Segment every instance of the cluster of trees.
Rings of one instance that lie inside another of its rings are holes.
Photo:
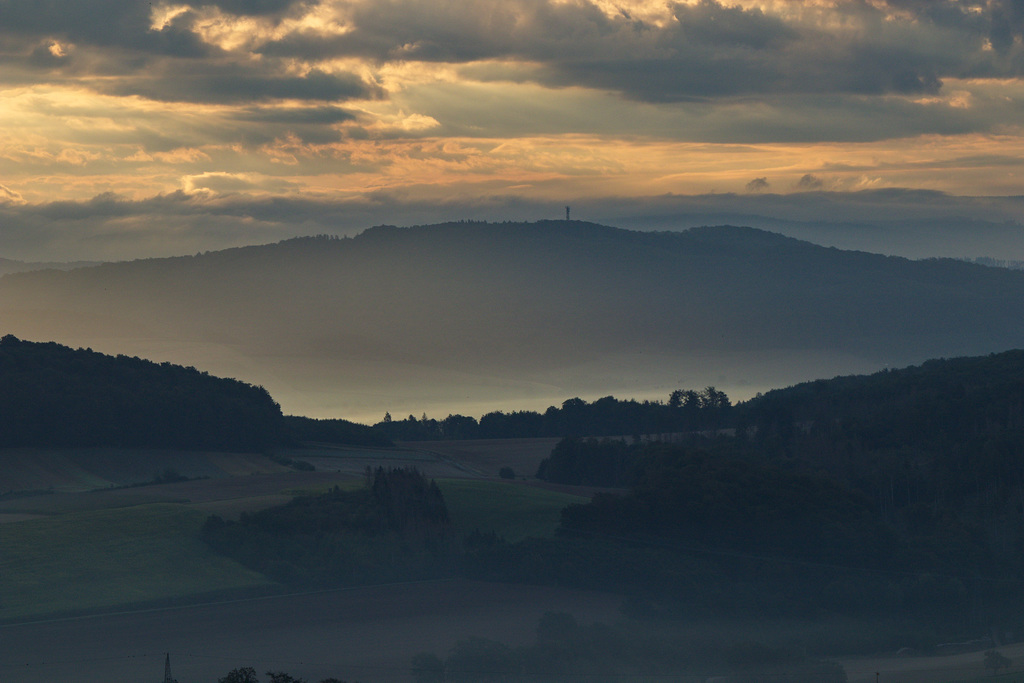
[[[258,676],[254,668],[250,667],[242,667],[234,669],[229,672],[225,676],[218,679],[218,683],[260,683]],[[307,683],[305,679],[301,678],[296,678],[284,672],[267,671],[268,683]],[[334,677],[323,679],[318,683],[347,683]]]
[[[765,394],[737,408],[737,424],[743,449],[784,466],[812,468],[869,498],[878,517],[893,529],[915,553],[927,558],[935,573],[959,575],[966,572],[1005,581],[1024,571],[1020,550],[1024,549],[1024,461],[1018,455],[1024,451],[1024,350],[979,357],[929,361],[917,367],[809,383]],[[1011,586],[1007,593],[1020,592]]]
[[[948,627],[1017,629],[1024,598],[1024,559],[1024,462],[1017,456],[1024,451],[1024,351],[1015,351],[983,357],[931,361],[917,367],[808,383],[768,393],[732,408],[733,435],[691,436],[677,444],[629,444],[622,441],[566,439],[559,443],[538,470],[538,477],[554,482],[631,488],[625,496],[597,495],[589,505],[573,506],[563,511],[563,537],[558,544],[535,542],[517,547],[483,543],[473,550],[475,571],[522,579],[529,572],[549,580],[629,589],[641,573],[649,586],[663,586],[685,600],[686,587],[698,575],[706,597],[750,599],[750,606],[772,604],[794,612],[817,609],[925,618]],[[579,564],[563,550],[569,543],[584,561]],[[730,594],[721,577],[738,584]],[[689,566],[678,574],[669,567]]]
[[[393,446],[393,443],[382,430],[342,419],[319,419],[300,416],[284,416],[284,431],[287,441],[294,443],[305,443],[316,442],[377,447]]]
[[[596,683],[671,678],[684,671],[695,677],[727,674],[731,683],[754,683],[783,680],[799,683],[845,683],[847,677],[840,664],[815,660],[787,648],[770,646],[754,642],[690,641],[660,638],[635,627],[610,627],[602,624],[584,625],[566,613],[546,613],[538,623],[534,644],[514,648],[497,641],[476,637],[457,642],[444,659],[433,653],[423,652],[412,657],[412,672],[417,683],[514,683],[539,680],[557,683],[585,680]]]
[[[355,490],[343,490],[337,487],[321,495],[297,497],[287,504],[241,515],[238,522],[227,521],[215,515],[206,519],[201,537],[215,550],[280,582],[293,585],[316,586],[434,577],[446,573],[451,541],[451,526],[446,505],[438,487],[415,469],[379,469],[367,472],[366,486]]]
[[[496,411],[483,415],[480,420],[462,415],[450,415],[442,420],[431,419],[424,415],[419,419],[411,415],[403,420],[395,420],[388,414],[374,427],[394,440],[486,439],[501,438],[633,436],[712,430],[719,428],[729,419],[732,405],[725,393],[710,386],[700,391],[679,389],[672,392],[666,402],[652,401],[621,400],[610,396],[598,399],[590,403],[579,398],[568,399],[559,407],[551,406],[542,413],[534,411]]]
[[[281,410],[264,389],[233,380],[214,377],[198,370],[165,363],[159,364],[127,356],[112,357],[85,349],[74,350],[54,343],[32,343],[8,335],[0,339],[0,447],[101,447],[213,449],[235,451],[258,450],[281,441]]]
[[[709,444],[705,447],[652,444],[641,449],[634,484],[625,495],[597,494],[589,503],[564,508],[558,537],[508,543],[495,535],[477,534],[467,544],[461,567],[467,576],[480,579],[553,584],[616,592],[632,596],[637,616],[723,615],[816,618],[831,615],[888,619],[921,625],[938,638],[949,638],[997,624],[1001,630],[1017,630],[1024,594],[1017,577],[1022,568],[1019,560],[1012,566],[994,562],[984,534],[964,536],[952,522],[949,535],[909,535],[883,519],[871,499],[825,475],[773,463],[752,461]],[[874,646],[902,645],[881,639]]]
[[[857,567],[891,560],[894,548],[891,532],[874,514],[869,501],[828,478],[734,458],[702,449],[654,444],[644,449],[634,469],[635,482],[626,495],[598,494],[587,504],[570,505],[562,511],[562,533],[610,536],[650,542],[670,541],[675,546],[715,551],[738,551],[802,560],[837,563]]]
[[[623,487],[631,483],[632,473],[637,457],[644,447],[638,443],[629,445],[622,439],[599,439],[591,437],[586,439],[565,438],[558,442],[549,456],[541,462],[536,473],[538,479],[560,484],[606,487]]]

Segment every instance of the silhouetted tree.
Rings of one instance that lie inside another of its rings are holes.
[[[299,678],[295,678],[288,674],[283,672],[279,672],[267,671],[266,674],[269,678],[269,683],[306,683],[305,679]]]
[[[226,675],[218,680],[218,683],[260,683],[254,668],[251,667],[235,668]]]

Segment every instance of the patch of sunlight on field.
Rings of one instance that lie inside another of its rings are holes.
[[[267,579],[211,552],[197,536],[207,514],[176,505],[158,504],[124,509],[91,511],[0,525],[0,619],[5,620],[124,605],[269,584]]]
[[[444,496],[453,523],[461,534],[467,534],[478,528],[483,533],[493,531],[510,542],[516,542],[528,537],[551,537],[559,524],[561,510],[569,504],[588,502],[589,498],[526,486],[509,482],[456,479],[436,480]]]

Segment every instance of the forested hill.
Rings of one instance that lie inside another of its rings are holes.
[[[0,447],[95,447],[168,448],[250,451],[277,445],[312,441],[342,444],[382,446],[392,445],[387,436],[376,429],[342,419],[317,419],[282,415],[281,409],[264,388],[165,362],[157,363],[125,355],[111,356],[85,349],[74,349],[52,342],[29,342],[8,334],[0,339]]]
[[[75,350],[58,344],[23,341],[9,335],[0,339],[0,447],[108,447],[255,450],[282,440],[282,413],[265,389],[234,380],[214,377],[195,369],[123,356],[112,357],[85,349]]]
[[[1016,350],[986,356],[935,360],[903,369],[810,382],[770,392],[733,407],[730,417],[736,430],[705,437],[696,434],[674,443],[628,444],[620,441],[564,440],[541,465],[538,476],[552,482],[630,487],[628,495],[595,497],[590,504],[563,512],[563,529],[605,539],[650,543],[655,547],[707,553],[712,565],[701,588],[723,600],[735,594],[751,605],[776,601],[793,609],[832,609],[896,615],[967,630],[1000,625],[1017,630],[1024,605],[1024,459],[1024,351]],[[595,554],[580,564],[579,580],[623,581],[614,577],[658,564],[638,556],[626,572]],[[681,586],[686,583],[666,570],[663,577],[644,577],[648,585]],[[753,588],[744,594],[735,584]]]
[[[849,376],[803,383],[788,388],[770,391],[736,407],[735,416],[741,429],[753,435],[754,440],[769,452],[796,457],[814,457],[823,462],[854,445],[861,451],[912,449],[929,453],[966,449],[963,453],[1012,449],[1024,439],[1024,350],[1013,350],[986,356],[931,360],[919,365],[862,376]],[[971,467],[977,466],[978,458],[972,458]]]
[[[735,414],[742,433],[750,435],[751,445],[766,456],[786,458],[809,463],[872,494],[890,517],[928,519],[947,506],[970,507],[971,514],[991,521],[999,517],[999,528],[1024,543],[1020,503],[1024,494],[1024,463],[1018,455],[1024,451],[1024,350],[1015,350],[987,356],[932,360],[916,366],[872,374],[815,381],[767,393],[737,407]]]
[[[0,277],[0,318],[10,334],[142,356],[157,345],[177,362],[266,386],[291,412],[322,416],[345,414],[362,420],[442,409],[472,414],[480,404],[535,405],[541,400],[609,393],[655,396],[679,386],[715,386],[733,394],[741,387],[785,386],[805,379],[917,363],[932,357],[988,353],[1024,345],[1024,273],[949,260],[918,261],[826,248],[759,230],[725,226],[648,234],[578,221],[543,221],[535,223],[455,223],[407,228],[376,227],[350,239],[309,238],[185,257],[116,263],[64,272],[19,273]]]
[[[376,227],[352,239],[307,238],[187,257],[117,263],[65,272],[47,271],[9,275],[0,280],[7,326],[77,325],[75,320],[47,315],[57,309],[87,313],[111,335],[166,334],[172,338],[238,343],[255,351],[318,352],[329,346],[335,353],[441,363],[461,368],[481,362],[496,367],[579,358],[579,354],[619,351],[675,352],[682,349],[820,348],[825,345],[857,353],[898,349],[929,357],[1010,348],[1024,341],[1024,274],[949,260],[918,261],[830,249],[754,229],[724,226],[673,233],[643,233],[578,222],[551,221],[532,224],[450,224],[407,228]]]
[[[1000,432],[1024,430],[1024,350],[1011,350],[983,356],[929,360],[919,365],[898,369],[889,369],[869,375],[840,377],[818,380],[768,392],[737,406],[738,417],[767,436],[791,441],[799,434],[819,433],[824,430],[832,434],[856,432],[863,443],[878,447],[892,447],[914,443],[924,446],[945,442],[971,439],[983,441]]]
[[[1017,455],[1024,451],[1024,350],[1013,350],[985,356],[930,360],[920,365],[859,376],[846,376],[803,383],[787,388],[774,390],[731,407],[717,425],[735,428],[735,437],[717,436],[718,446],[746,458],[809,468],[872,496],[890,518],[922,513],[921,507],[934,511],[944,506],[969,507],[977,514],[1000,514],[1012,521],[1024,548],[1024,518],[1018,519],[1020,501],[1024,499],[1024,462]],[[584,461],[587,454],[565,445],[555,451],[567,460]],[[603,485],[630,484],[625,478],[613,483],[604,478]],[[567,472],[564,462],[552,462],[556,470]],[[629,476],[620,464],[615,466],[624,478]],[[623,450],[618,457],[627,459],[631,456]]]

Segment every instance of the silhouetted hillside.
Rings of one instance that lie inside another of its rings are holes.
[[[710,386],[700,391],[676,389],[669,394],[667,402],[660,400],[653,401],[621,400],[609,395],[590,403],[577,397],[563,401],[560,407],[550,406],[542,413],[534,411],[494,411],[483,415],[479,421],[469,416],[451,414],[441,420],[411,415],[402,420],[393,420],[389,414],[373,428],[393,439],[406,441],[448,439],[500,439],[511,438],[632,436],[638,439],[642,435],[719,429],[732,411],[730,400],[725,394]]]
[[[0,339],[0,447],[80,447],[103,446],[116,447],[254,450],[278,443],[281,438],[281,410],[264,389],[233,380],[213,377],[198,370],[122,356],[112,357],[84,349],[75,350],[53,343],[32,343],[8,335]]]
[[[345,444],[385,446],[391,443],[387,436],[372,428],[342,420],[316,420],[283,414],[264,388],[167,363],[158,364],[133,357],[104,355],[84,348],[75,350],[58,344],[28,342],[7,334],[0,341],[0,447],[103,447],[256,450],[280,444],[312,441]]]
[[[1024,596],[1022,549],[1024,545],[1024,462],[1024,350],[986,356],[929,361],[922,365],[868,375],[816,381],[768,393],[734,407],[736,434],[695,435],[673,445],[564,440],[542,464],[538,475],[554,482],[630,486],[628,495],[596,495],[592,502],[563,511],[563,529],[572,539],[572,553],[555,544],[484,549],[480,563],[490,575],[524,578],[523,558],[530,558],[531,572],[553,581],[671,593],[688,605],[700,586],[700,603],[710,608],[809,610],[885,613],[968,630],[996,624],[1005,629],[1018,629]],[[698,583],[683,569],[689,565],[701,577]],[[754,589],[745,593],[732,587],[736,583]]]
[[[580,222],[548,221],[526,224],[458,223],[410,228],[377,227],[351,239],[308,238],[187,257],[119,263],[72,271],[14,274],[0,279],[0,318],[10,333],[167,358],[267,385],[279,399],[300,396],[303,414],[325,415],[323,405],[341,406],[326,415],[403,410],[386,399],[433,397],[450,408],[457,398],[544,397],[638,392],[638,376],[659,394],[678,386],[762,384],[770,373],[775,386],[822,374],[918,362],[929,357],[992,352],[1024,344],[1024,274],[950,260],[916,261],[827,248],[745,227],[699,228],[680,233],[640,233]],[[785,355],[789,364],[764,362]],[[329,401],[344,393],[351,403]]]
[[[930,529],[946,511],[957,509],[960,521],[973,520],[987,528],[985,535],[1000,537],[1014,547],[1024,547],[1024,525],[1020,505],[1024,491],[1024,464],[1018,456],[1024,449],[1024,350],[1015,350],[987,356],[931,360],[921,365],[867,375],[821,380],[770,392],[736,407],[741,433],[749,435],[750,447],[770,457],[806,463],[870,494],[890,521]]]

